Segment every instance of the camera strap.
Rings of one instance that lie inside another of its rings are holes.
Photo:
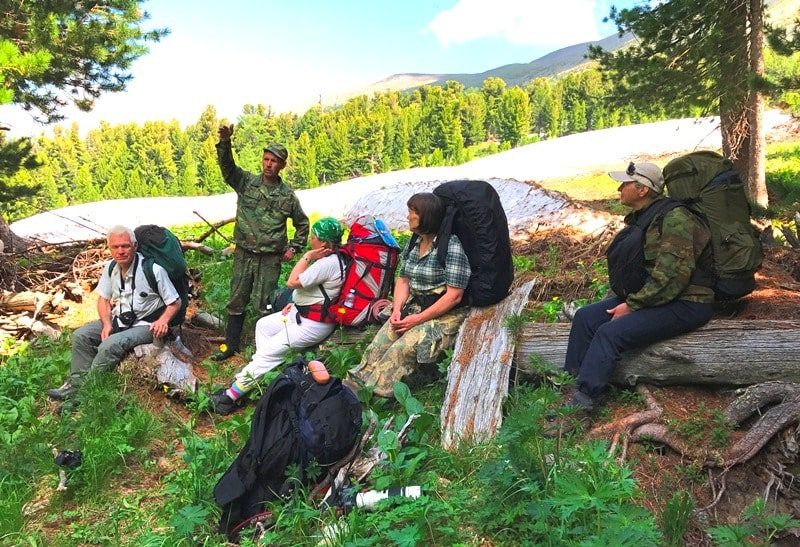
[[[139,255],[135,251],[135,255],[132,273],[131,296],[129,304],[130,312],[134,314],[133,305],[133,301],[135,297],[136,280],[136,276],[139,262]],[[117,267],[119,271],[120,279],[120,285],[121,295],[125,288],[125,276],[123,276],[121,269],[117,263]],[[121,304],[120,306],[120,314],[122,313]]]

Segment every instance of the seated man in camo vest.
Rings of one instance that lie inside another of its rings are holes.
[[[709,229],[702,220],[676,200],[665,198],[662,194],[665,182],[661,169],[653,163],[631,163],[626,171],[610,172],[610,176],[619,183],[620,202],[633,210],[624,219],[626,227],[617,235],[607,251],[609,279],[613,294],[601,301],[578,309],[572,323],[564,368],[577,378],[577,388],[560,416],[550,415],[544,432],[550,436],[566,433],[580,424],[588,425],[598,409],[600,397],[606,389],[622,353],[691,331],[707,323],[712,316],[714,298]]]
[[[117,366],[128,352],[135,346],[152,342],[154,337],[161,338],[168,333],[170,319],[180,310],[181,300],[166,271],[158,264],[153,263],[153,271],[158,287],[150,287],[141,265],[144,260],[143,256],[136,252],[137,242],[133,230],[123,226],[114,226],[108,231],[107,244],[115,263],[114,267],[104,267],[96,291],[98,295],[97,307],[99,319],[86,324],[75,331],[72,336],[72,357],[69,377],[61,387],[48,390],[48,395],[51,399],[63,401],[72,399],[89,372],[96,370],[111,370]]]

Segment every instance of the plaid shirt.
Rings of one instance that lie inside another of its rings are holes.
[[[408,254],[401,267],[400,276],[409,279],[412,293],[423,294],[443,289],[448,286],[465,289],[470,279],[471,271],[468,259],[457,236],[451,235],[444,269],[439,265],[436,250],[436,240],[426,256],[420,257],[419,252],[421,240],[417,241]]]

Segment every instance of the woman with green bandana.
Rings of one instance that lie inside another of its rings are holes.
[[[210,409],[219,414],[226,415],[241,407],[246,395],[264,374],[281,364],[285,355],[291,349],[303,349],[317,344],[329,336],[335,327],[335,323],[316,321],[304,316],[303,310],[313,305],[325,303],[325,295],[333,302],[338,296],[343,283],[344,267],[335,251],[340,245],[344,229],[337,219],[326,217],[317,221],[311,228],[310,241],[311,250],[305,253],[291,271],[286,283],[288,288],[293,289],[292,302],[278,312],[261,318],[256,324],[255,333],[256,350],[250,361],[236,376],[231,386],[212,395]]]

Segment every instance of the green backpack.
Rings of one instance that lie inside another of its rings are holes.
[[[689,208],[704,218],[710,228],[714,270],[714,287],[716,299],[722,301],[737,299],[750,293],[755,287],[755,273],[761,265],[763,257],[761,245],[757,232],[751,224],[751,209],[745,193],[744,184],[730,161],[713,151],[698,151],[673,159],[662,169],[669,196],[686,202]]]
[[[188,303],[189,289],[187,280],[188,270],[179,239],[168,229],[155,225],[141,225],[134,230],[138,246],[138,250],[144,257],[142,264],[143,272],[151,289],[156,290],[157,284],[153,270],[153,262],[164,268],[180,297],[181,307],[179,311],[170,321],[170,326],[176,326],[182,324],[184,320]],[[116,263],[113,259],[108,266],[108,273],[110,276]]]

